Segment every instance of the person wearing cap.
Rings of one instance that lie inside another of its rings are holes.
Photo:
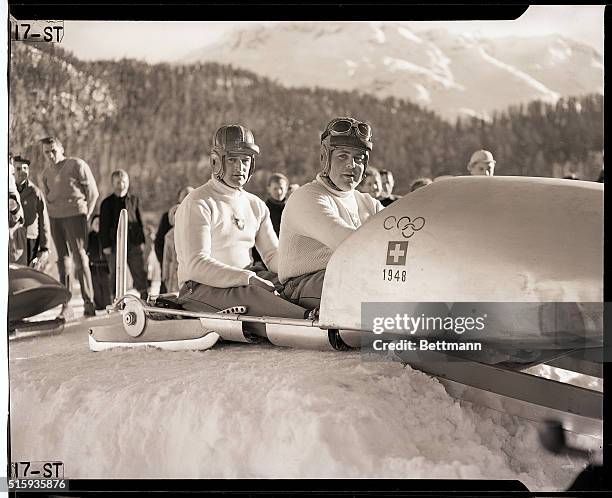
[[[178,264],[179,302],[186,310],[213,312],[240,305],[247,306],[247,314],[260,316],[267,315],[294,318],[304,318],[309,315],[306,309],[286,301],[277,295],[275,285],[269,278],[274,278],[268,271],[259,275],[248,267],[252,265],[251,250],[255,246],[270,272],[278,271],[278,240],[272,225],[268,208],[260,198],[242,189],[254,173],[255,159],[259,152],[252,131],[243,126],[235,124],[220,127],[214,135],[211,156],[212,177],[208,182],[190,192],[177,209],[175,216],[174,239]],[[261,329],[261,324],[255,324],[252,328]]]
[[[381,203],[370,196],[356,190],[364,175],[372,148],[372,130],[369,124],[351,118],[341,117],[330,121],[321,136],[320,172],[313,181],[299,188],[288,200],[281,221],[279,256],[279,277],[284,286],[283,294],[288,300],[309,308],[319,307],[326,266],[336,248],[371,216],[383,209]]]
[[[24,213],[24,224],[27,234],[27,264],[32,265],[35,269],[43,271],[49,256],[50,228],[50,223],[45,200],[41,191],[29,178],[29,171],[30,161],[26,158],[19,156],[13,158],[16,183]]]
[[[474,152],[470,158],[467,169],[471,175],[480,176],[494,176],[494,171],[496,162],[491,152],[486,150],[479,150]]]
[[[422,177],[416,179],[411,183],[409,191],[413,192],[430,184],[433,182],[431,178],[426,177]]]
[[[9,151],[9,170],[8,193],[8,226],[9,230],[8,237],[8,248],[9,262],[23,265],[27,265],[27,241],[26,230],[24,226],[24,214],[14,175],[14,167],[13,156]]]

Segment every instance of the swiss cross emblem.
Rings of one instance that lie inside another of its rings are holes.
[[[406,264],[408,241],[389,241],[388,244],[387,254],[386,265],[392,265],[405,266]]]

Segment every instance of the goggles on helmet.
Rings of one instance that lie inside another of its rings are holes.
[[[351,118],[336,118],[329,123],[326,128],[321,137],[322,141],[328,136],[347,136],[355,134],[365,140],[370,141],[372,137],[372,127],[367,123],[358,121]]]

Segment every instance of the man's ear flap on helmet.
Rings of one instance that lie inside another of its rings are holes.
[[[211,168],[213,176],[218,179],[221,179],[223,175],[223,167],[222,158],[216,150],[211,151],[210,160]]]
[[[330,169],[330,155],[331,151],[329,147],[324,143],[321,144],[320,153],[321,176],[328,176]]]

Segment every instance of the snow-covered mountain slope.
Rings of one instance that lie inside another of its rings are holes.
[[[360,90],[383,98],[390,96],[409,99],[435,111],[448,118],[467,114],[489,116],[494,110],[537,99],[553,102],[561,96],[578,95],[595,92],[603,93],[603,58],[596,50],[586,45],[555,35],[525,38],[518,37],[489,39],[468,35],[456,35],[440,29],[417,33],[401,23],[349,22],[262,24],[231,32],[221,41],[191,53],[181,61],[185,63],[214,61],[234,65],[277,80],[287,86],[323,87],[344,90]]]

